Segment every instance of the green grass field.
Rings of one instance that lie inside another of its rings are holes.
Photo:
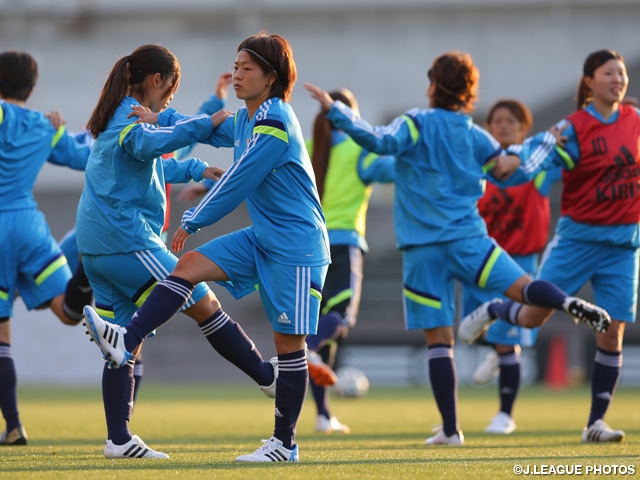
[[[585,387],[558,392],[538,387],[522,389],[514,414],[519,429],[508,437],[484,434],[483,429],[497,410],[497,388],[467,388],[460,391],[459,417],[467,441],[463,447],[425,446],[424,441],[439,418],[430,390],[425,388],[373,389],[366,397],[354,400],[333,399],[334,413],[353,430],[348,436],[314,434],[315,414],[313,399],[308,398],[297,430],[301,464],[238,464],[233,461],[237,455],[251,452],[260,445],[260,439],[270,437],[273,427],[273,403],[256,388],[234,386],[154,385],[147,383],[142,386],[130,428],[151,447],[169,453],[170,460],[106,460],[102,454],[106,431],[100,391],[95,389],[21,388],[19,394],[21,416],[29,436],[29,445],[21,447],[0,447],[0,478],[59,479],[115,479],[134,478],[138,480],[209,478],[313,479],[386,478],[514,478],[515,465],[541,469],[545,465],[582,466],[583,478],[587,466],[631,465],[640,470],[640,390],[620,388],[606,420],[615,427],[624,429],[627,435],[621,444],[581,444],[579,435],[588,415],[589,393]]]

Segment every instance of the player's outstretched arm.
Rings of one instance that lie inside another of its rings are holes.
[[[334,102],[330,95],[324,90],[317,86],[307,82],[306,81],[303,85],[306,90],[310,93],[311,97],[318,101],[321,104],[321,108],[327,113],[330,109]]]

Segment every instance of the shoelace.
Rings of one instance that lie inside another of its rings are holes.
[[[263,444],[263,445],[257,449],[257,452],[265,452],[271,450],[271,446],[275,447],[279,446],[273,442],[271,442],[271,439],[260,439]]]

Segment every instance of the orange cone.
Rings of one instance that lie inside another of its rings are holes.
[[[550,388],[559,389],[566,388],[568,384],[568,365],[566,340],[564,336],[556,336],[551,339],[549,348],[548,359],[546,368],[545,381],[546,386]]]

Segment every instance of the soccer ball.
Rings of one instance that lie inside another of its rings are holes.
[[[337,397],[346,398],[357,398],[366,394],[369,389],[369,382],[365,374],[359,369],[355,367],[347,366],[337,369],[336,374],[338,378],[336,383],[333,386],[334,392]]]

